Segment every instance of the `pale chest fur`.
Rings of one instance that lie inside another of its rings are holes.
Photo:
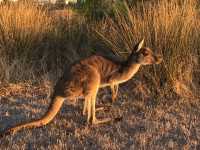
[[[125,82],[129,80],[138,72],[140,65],[138,64],[133,64],[129,66],[125,66],[124,69],[123,67],[121,71],[117,71],[112,74],[107,81],[109,82],[101,84],[100,88],[101,87],[103,87],[108,86],[112,84],[120,84]]]
[[[118,73],[117,75],[113,75],[110,80],[110,82],[113,82],[117,84],[123,83],[129,80],[138,72],[140,65],[138,64],[134,64],[129,67],[124,68],[124,69],[122,73]]]

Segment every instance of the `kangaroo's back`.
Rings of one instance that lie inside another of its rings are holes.
[[[81,82],[85,80],[89,76],[85,76],[86,72],[86,71],[88,68],[88,67],[92,68],[97,71],[101,79],[101,84],[108,82],[108,79],[111,75],[119,70],[121,66],[122,62],[120,59],[119,62],[116,58],[114,61],[114,59],[107,57],[99,55],[93,55],[78,61],[74,63],[67,68],[65,70],[63,75],[59,80],[56,86],[56,89],[60,89],[62,91],[61,89],[62,85],[66,83],[67,81],[71,81],[73,77],[73,80],[78,77],[76,84],[78,84],[78,82]]]
[[[81,61],[80,60],[80,64],[84,65],[88,65],[94,67],[98,72],[101,78],[101,84],[103,84],[108,81],[108,79],[111,75],[119,70],[121,66],[121,62],[119,61],[115,61],[117,60],[110,59],[104,56],[98,55],[95,55],[91,56]]]

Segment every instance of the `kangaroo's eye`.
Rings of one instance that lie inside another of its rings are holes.
[[[149,52],[148,51],[144,51],[143,54],[145,56],[149,55]]]

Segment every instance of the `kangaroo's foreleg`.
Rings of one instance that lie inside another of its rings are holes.
[[[111,88],[112,98],[112,102],[115,102],[118,92],[118,84],[111,84]]]

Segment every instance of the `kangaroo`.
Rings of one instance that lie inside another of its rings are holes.
[[[85,99],[83,109],[83,115],[87,115],[87,123],[97,124],[101,123],[105,123],[111,121],[111,118],[107,118],[100,120],[97,119],[95,114],[97,110],[102,110],[97,108],[95,108],[96,98],[98,90],[99,89],[110,85],[112,93],[112,101],[114,102],[117,96],[118,90],[118,85],[127,81],[132,78],[142,65],[155,64],[159,64],[162,60],[161,56],[153,53],[151,49],[143,46],[145,40],[143,40],[137,44],[130,55],[126,61],[122,62],[115,62],[104,57],[99,55],[93,55],[81,60],[78,62],[72,65],[70,69],[66,71],[56,84],[54,88],[54,92],[52,96],[52,101],[45,115],[40,119],[21,124],[7,129],[1,134],[9,134],[17,131],[23,128],[39,127],[48,124],[56,115],[65,101],[69,104],[73,103],[77,98],[82,97]]]

